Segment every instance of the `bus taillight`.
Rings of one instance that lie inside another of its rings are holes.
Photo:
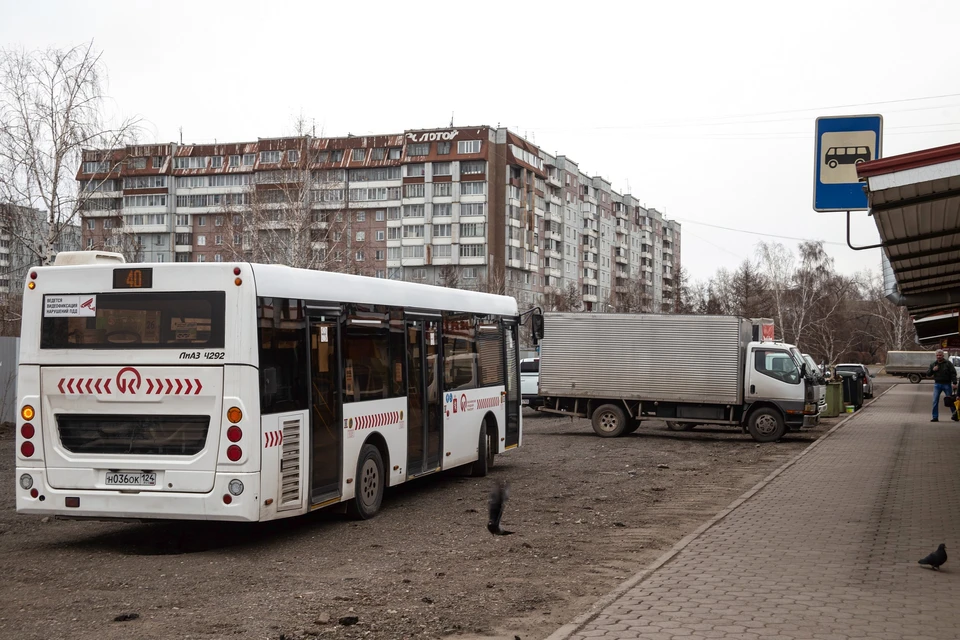
[[[22,437],[29,440],[35,435],[35,430],[34,426],[30,423],[24,423],[21,428],[21,433]]]
[[[231,426],[227,431],[227,437],[229,441],[235,443],[239,441],[242,437],[242,431],[239,427],[235,426]]]
[[[28,458],[33,456],[35,452],[35,448],[33,442],[26,441],[21,444],[20,452],[23,457]]]
[[[242,456],[242,452],[241,448],[237,445],[230,445],[227,450],[227,458],[232,462],[236,462],[240,460]]]

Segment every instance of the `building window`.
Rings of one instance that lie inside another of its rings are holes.
[[[158,169],[162,168],[166,156],[154,156],[152,162],[153,168]]]
[[[359,210],[356,214],[356,221],[359,222],[364,222],[365,220],[365,212]]]
[[[411,270],[411,279],[417,281],[421,281],[426,279],[426,268],[416,268]]]
[[[206,242],[205,237],[205,235],[198,235],[197,238],[197,245],[200,246],[205,246]]]
[[[376,240],[378,241],[382,241],[384,240],[385,232],[382,230],[377,230],[376,233]]]
[[[438,155],[449,155],[451,151],[451,142],[438,142],[437,147],[437,151]]]
[[[333,150],[329,153],[331,153],[331,160],[335,162],[339,162],[343,160],[344,150]]]
[[[403,205],[403,218],[424,217],[424,205],[420,204],[414,205]]]
[[[384,221],[385,219],[385,211],[383,210],[377,210],[375,213],[375,217],[376,221]]]
[[[407,177],[420,177],[424,176],[425,172],[425,165],[421,163],[416,164],[410,164],[406,166],[407,172]]]
[[[94,247],[94,239],[91,237],[87,239],[87,249],[93,249]]]
[[[215,245],[219,245],[218,246],[223,244],[223,236],[221,235],[215,235]]]
[[[377,269],[379,270],[376,270],[376,277],[381,279],[385,278],[385,271],[381,269]]]
[[[200,226],[205,226],[205,219],[206,217],[201,215],[197,217],[197,225]]]
[[[443,197],[452,195],[452,183],[448,182],[441,183],[433,183],[433,195],[436,197]]]
[[[229,167],[239,167],[241,164],[241,155],[231,155],[229,161]]]
[[[386,148],[375,148],[371,150],[371,160],[384,160],[386,153]]]
[[[414,144],[408,145],[407,150],[407,155],[411,157],[427,156],[429,153],[429,143],[423,143],[421,144]]]
[[[272,164],[280,162],[280,151],[260,151],[260,164]]]
[[[481,244],[470,244],[468,245],[460,245],[459,252],[460,257],[485,257],[485,245]]]
[[[388,231],[388,240],[399,240],[401,237],[401,227],[389,227],[387,231]]]
[[[211,168],[221,168],[223,165],[223,156],[212,156],[211,159]]]
[[[355,236],[357,242],[361,242],[365,241],[365,231],[357,231]]]
[[[433,203],[433,215],[436,217],[450,216],[452,213],[452,204],[448,203]]]
[[[484,223],[473,223],[469,224],[460,224],[460,238],[480,238],[484,237]]]
[[[215,254],[214,259],[215,262],[222,262],[222,258],[221,254],[217,253],[219,254]]]
[[[110,171],[110,163],[105,161],[103,162],[83,162],[82,173],[104,173]]]
[[[424,183],[418,184],[410,184],[404,185],[404,197],[409,198],[420,198],[424,197]]]
[[[359,262],[364,261],[364,253],[362,250],[358,250],[355,254],[355,260]]]
[[[244,154],[243,157],[243,162],[242,162],[244,166],[253,166],[255,163],[255,154]]]
[[[95,230],[96,226],[96,220],[91,218],[87,220],[87,226],[88,230]]]
[[[376,250],[375,253],[375,260],[380,261],[384,260],[384,253],[386,253],[382,250]]]
[[[465,203],[460,205],[460,216],[481,216],[485,214],[485,203]]]
[[[137,158],[132,158],[129,163],[131,169],[138,170],[146,169],[146,157],[139,157]]]
[[[218,226],[222,226],[223,222],[223,217],[221,216],[216,216],[215,219],[215,226],[220,227]]]
[[[460,167],[461,171],[461,175],[470,175],[483,174],[485,170],[485,161],[472,161],[470,162],[461,162]]]
[[[390,148],[388,151],[388,155],[389,159],[394,160],[398,160],[401,158],[402,150],[401,148]]]
[[[448,244],[444,245],[435,245],[433,248],[433,256],[437,258],[447,258],[452,257],[452,245]]]
[[[451,175],[451,162],[434,162],[432,164],[433,176],[446,176]]]
[[[476,267],[465,267],[461,269],[461,277],[465,279],[476,279],[478,271]]]
[[[403,238],[424,238],[424,225],[410,225],[403,227]]]
[[[485,192],[486,181],[470,181],[461,183],[461,195],[483,195]]]
[[[402,255],[402,247],[389,247],[388,250],[388,260],[397,260],[401,259]]]
[[[364,161],[365,157],[365,149],[361,148],[356,148],[352,150],[352,160],[356,162],[360,162]]]
[[[287,163],[297,163],[299,160],[299,150],[287,150]]]
[[[434,224],[433,227],[433,237],[451,237],[451,224]]]
[[[458,142],[458,154],[472,154],[479,153],[481,149],[481,140],[463,140]]]
[[[387,220],[399,220],[401,217],[401,211],[400,207],[390,207],[387,211]]]
[[[197,262],[205,262],[205,256],[202,254],[198,254],[197,257]]]

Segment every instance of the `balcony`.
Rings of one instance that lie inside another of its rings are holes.
[[[548,276],[558,278],[562,278],[562,270],[559,268],[546,268],[544,273]]]
[[[628,234],[629,232],[626,225],[618,223],[615,227],[615,233],[618,234]]]
[[[558,259],[558,260],[562,258],[562,254],[559,250],[551,249],[545,249],[543,253],[545,257],[554,259]]]
[[[583,284],[589,286],[598,286],[598,281],[596,278],[592,278],[584,277],[583,280]]]
[[[560,180],[559,172],[554,173],[547,173],[546,183],[552,186],[559,187],[563,186]]]
[[[588,294],[583,294],[582,299],[584,302],[597,303],[598,299],[596,295]]]
[[[628,264],[628,259],[626,255],[622,255],[618,253],[615,257],[615,262],[619,264]]]
[[[618,285],[614,287],[614,291],[619,294],[624,294],[628,293],[628,287],[624,285]]]
[[[549,230],[544,233],[544,237],[547,239],[552,240],[559,242],[562,242],[563,240],[562,234],[558,231],[551,231]]]

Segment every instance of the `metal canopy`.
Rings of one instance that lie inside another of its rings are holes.
[[[874,217],[881,239],[881,246],[892,270],[895,286],[888,297],[907,308],[916,317],[960,308],[960,144],[946,146],[862,163],[857,168],[860,179],[865,181],[870,213]]]

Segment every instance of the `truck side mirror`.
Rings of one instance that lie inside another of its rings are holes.
[[[543,337],[544,324],[543,321],[543,315],[539,313],[533,313],[531,317],[531,331],[533,342],[536,346]]]

